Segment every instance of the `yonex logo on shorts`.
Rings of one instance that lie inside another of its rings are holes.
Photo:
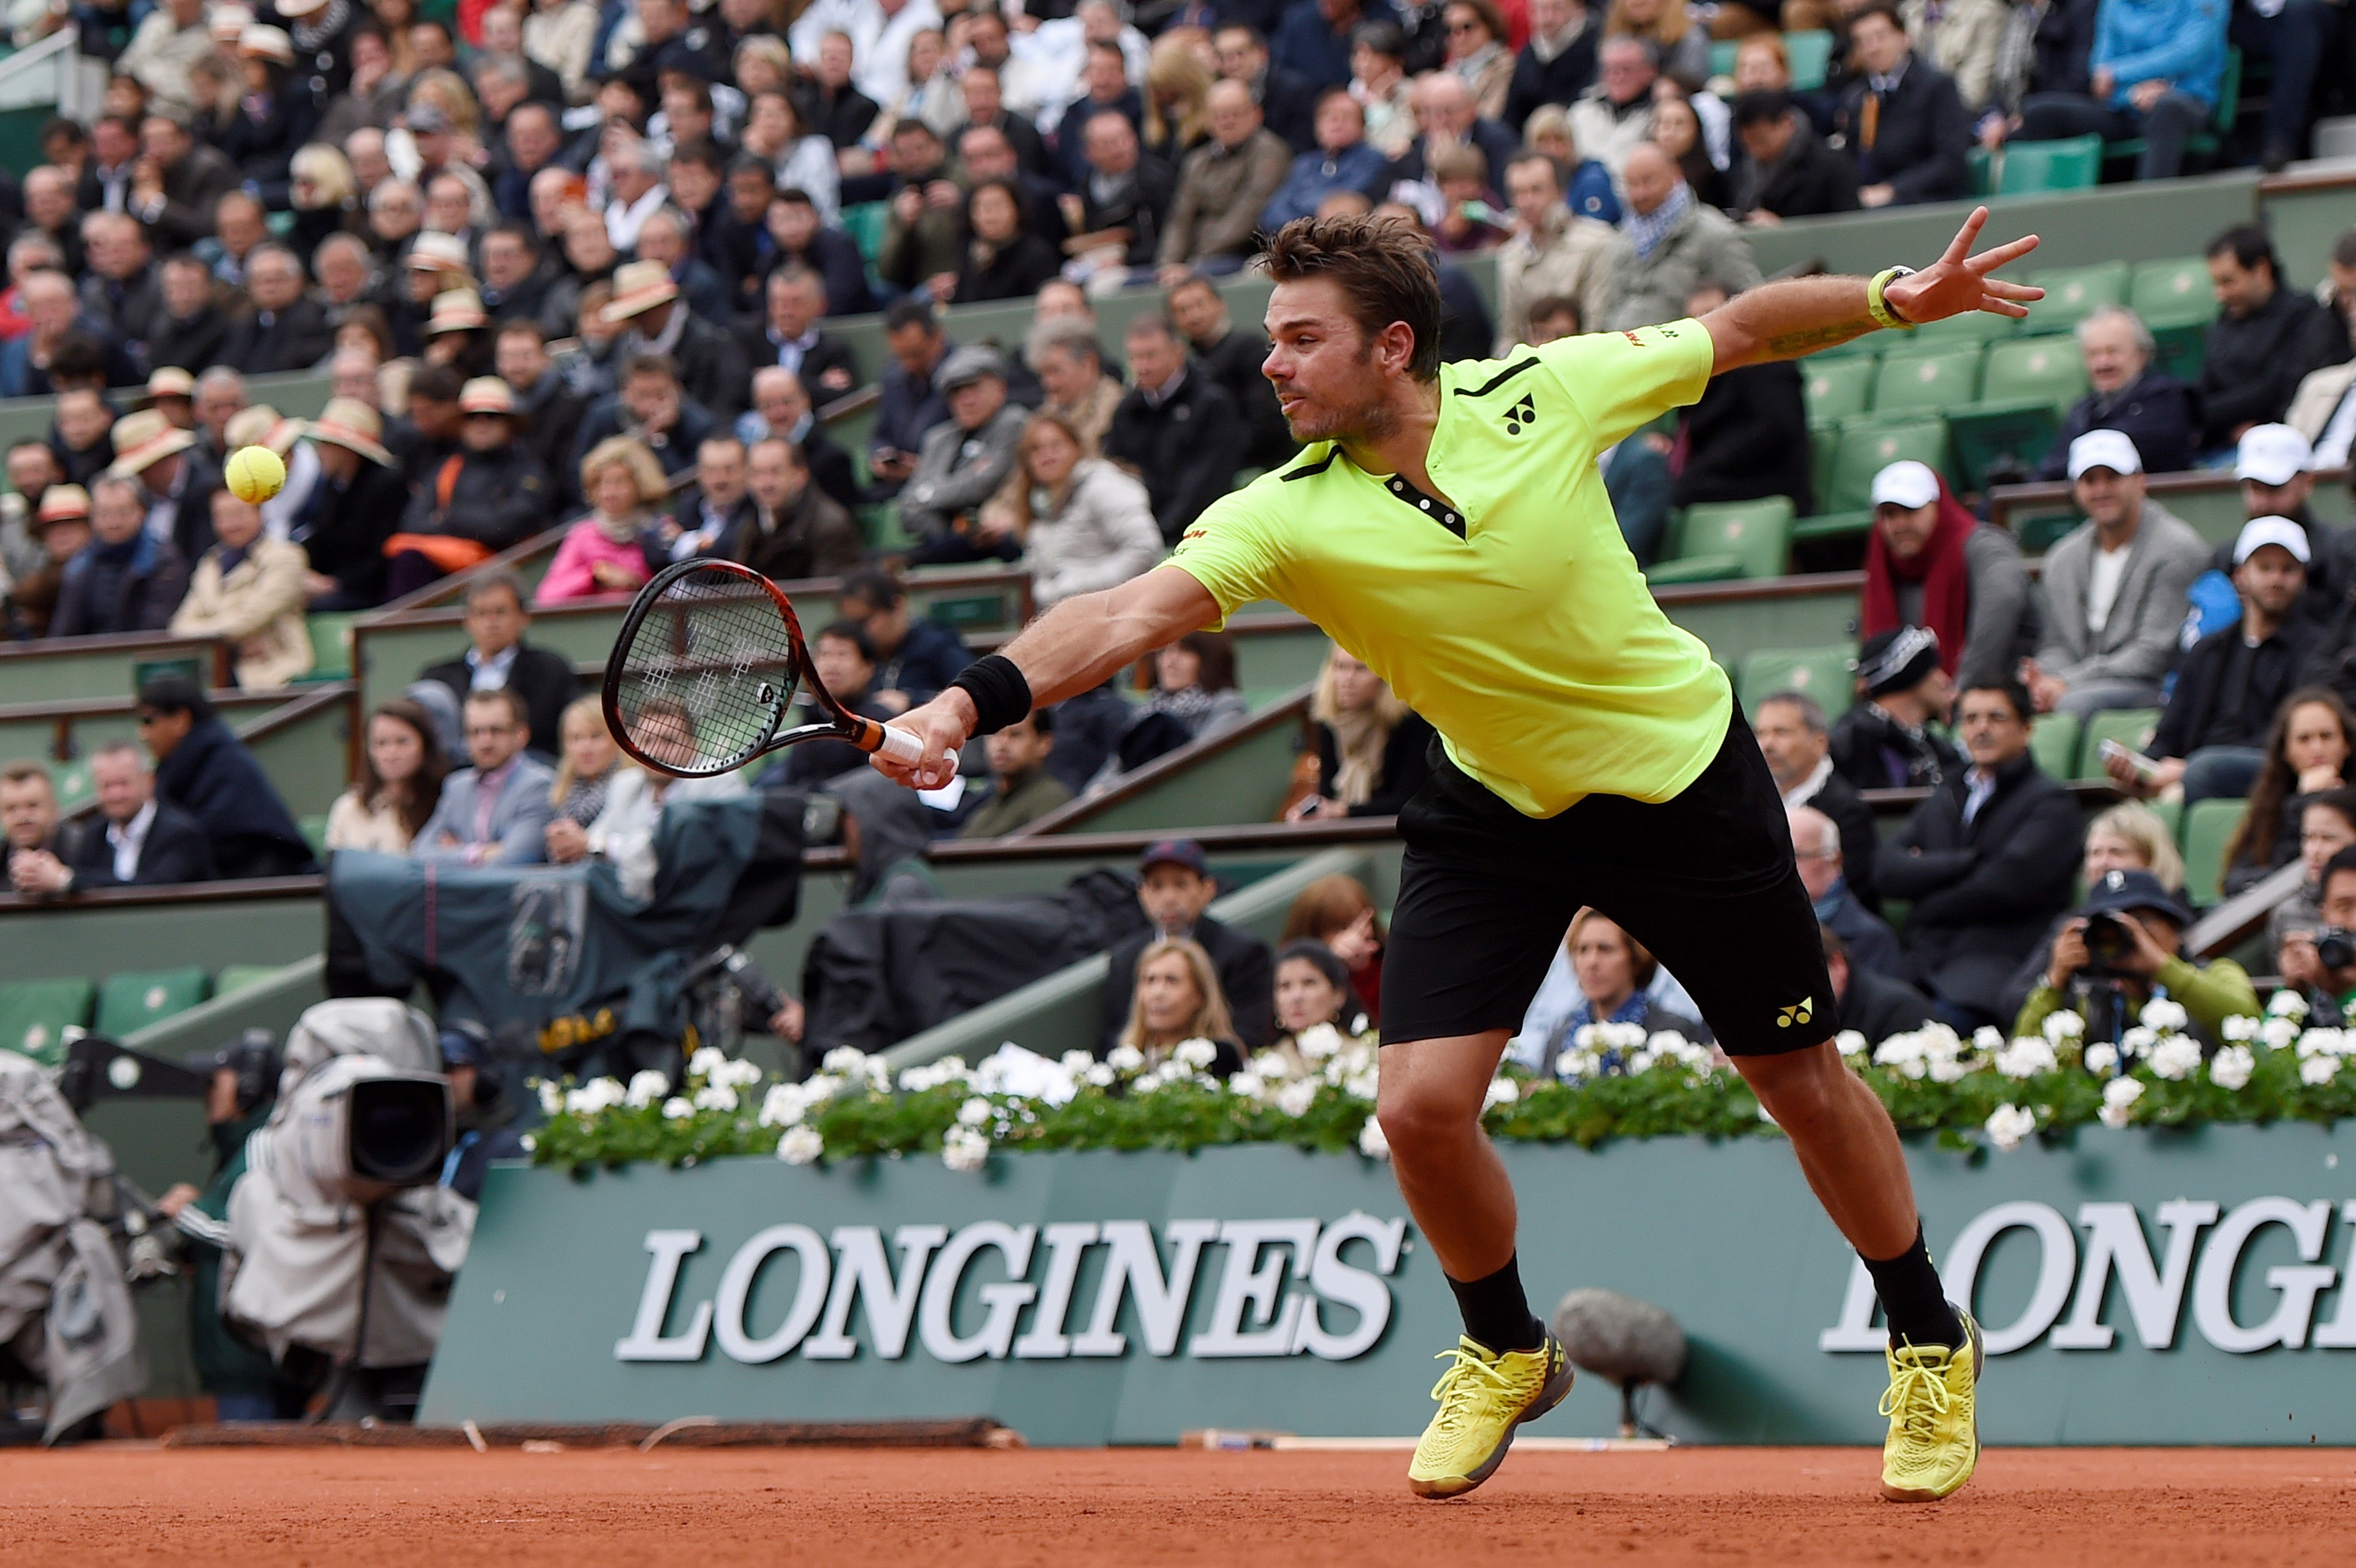
[[[1777,1023],[1778,1028],[1789,1028],[1795,1022],[1804,1024],[1812,1019],[1813,997],[1807,997],[1798,1004],[1779,1008]]]

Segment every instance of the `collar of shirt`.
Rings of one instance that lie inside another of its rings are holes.
[[[1827,753],[1805,777],[1789,790],[1783,792],[1782,798],[1787,806],[1804,804],[1811,800],[1823,786],[1834,771],[1831,759]]]
[[[1811,901],[1813,910],[1820,923],[1829,923],[1849,899],[1844,878],[1837,878],[1821,897]]]
[[[466,662],[471,672],[471,689],[478,690],[504,688],[519,651],[519,642],[485,661],[478,649],[470,647],[466,656]]]
[[[815,347],[819,338],[819,331],[813,326],[800,336],[793,338],[786,338],[773,326],[766,329],[766,335],[772,345],[781,349],[790,347],[806,356]]]
[[[1183,385],[1186,374],[1183,366],[1157,389],[1146,388],[1141,383],[1139,389],[1151,407],[1158,409],[1177,393]]]
[[[126,824],[109,824],[106,832],[108,841],[114,850],[113,867],[118,880],[129,881],[135,874],[145,841],[157,814],[157,804],[152,796],[135,816]]]
[[[1899,63],[1894,71],[1886,75],[1869,73],[1868,84],[1870,91],[1877,95],[1886,96],[1895,91],[1902,81],[1912,59],[1911,53]]]
[[[1997,781],[1996,772],[1975,764],[1967,769],[1965,775],[1966,789],[1963,817],[1968,826],[1995,793]]]

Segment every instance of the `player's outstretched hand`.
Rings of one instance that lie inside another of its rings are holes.
[[[924,761],[911,766],[880,752],[871,754],[872,763],[888,777],[909,787],[926,791],[946,786],[957,773],[958,754],[970,735],[976,716],[970,698],[961,689],[955,688],[891,720],[891,727],[913,732],[924,743]]]
[[[1916,325],[1980,310],[2017,318],[2028,315],[2028,304],[2043,298],[2043,289],[1992,278],[1991,273],[2038,247],[2039,238],[2031,234],[1974,256],[1970,251],[1989,215],[1986,206],[1975,208],[1939,261],[1918,272],[1891,282],[1884,290],[1884,300],[1901,319]]]

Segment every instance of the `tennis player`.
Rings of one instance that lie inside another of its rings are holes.
[[[1890,1328],[1883,1494],[1905,1501],[1948,1496],[1974,1471],[1979,1332],[1946,1298],[1925,1247],[1901,1147],[1885,1110],[1833,1045],[1836,1003],[1776,787],[1723,672],[1657,605],[1616,527],[1598,455],[1665,411],[1697,400],[1713,374],[1973,311],[2020,317],[2042,291],[1989,276],[2038,243],[2032,236],[1973,256],[1982,208],[1928,269],[1770,283],[1696,320],[1569,338],[1484,362],[1440,363],[1437,275],[1425,240],[1397,225],[1362,218],[1292,221],[1269,245],[1268,375],[1302,453],[1210,507],[1162,565],[1117,588],[1066,600],[933,700],[894,721],[922,738],[925,761],[875,765],[920,788],[946,784],[963,742],[1097,685],[1142,655],[1261,599],[1293,606],[1372,668],[1440,735],[1434,777],[1398,814],[1406,857],[1385,960],[1378,1115],[1401,1191],[1457,1296],[1464,1325],[1408,1473],[1413,1492],[1440,1499],[1470,1491],[1495,1470],[1519,1425],[1556,1405],[1573,1380],[1563,1350],[1528,1305],[1517,1268],[1515,1195],[1479,1123],[1485,1090],[1573,912],[1591,904],[1632,933],[1677,976],[1794,1150],[1818,1200],[1871,1272]]]

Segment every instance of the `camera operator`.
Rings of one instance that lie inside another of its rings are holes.
[[[2222,1021],[2231,1015],[2255,1015],[2260,1008],[2251,980],[2238,964],[2223,957],[2200,968],[2180,955],[2181,933],[2193,917],[2149,871],[2114,869],[2104,873],[2083,907],[2059,932],[2044,982],[2032,992],[2014,1025],[2015,1037],[2038,1035],[2048,1015],[2069,1006],[2085,1020],[2085,1040],[2115,1042],[2147,1001],[2162,995],[2182,1006],[2190,1017],[2193,1031],[2211,1050],[2222,1042]],[[2350,878],[2351,903],[2356,906],[2356,877]]]
[[[266,1122],[274,1104],[283,1061],[268,1030],[255,1029],[227,1048],[189,1062],[195,1071],[211,1070],[205,1113],[217,1163],[212,1180],[203,1190],[181,1182],[157,1200],[156,1210],[176,1226],[188,1269],[191,1353],[201,1388],[216,1401],[217,1419],[223,1423],[299,1419],[305,1411],[305,1389],[280,1370],[264,1350],[230,1333],[221,1319],[220,1302],[223,1252],[230,1239],[227,1219],[230,1193],[247,1169],[246,1139]]]
[[[2339,850],[2326,862],[2321,878],[2320,927],[2310,933],[2292,932],[2281,943],[2280,956],[2285,981],[2305,991],[2326,997],[2338,1006],[2343,1017],[2351,997],[2356,997],[2356,846]]]

